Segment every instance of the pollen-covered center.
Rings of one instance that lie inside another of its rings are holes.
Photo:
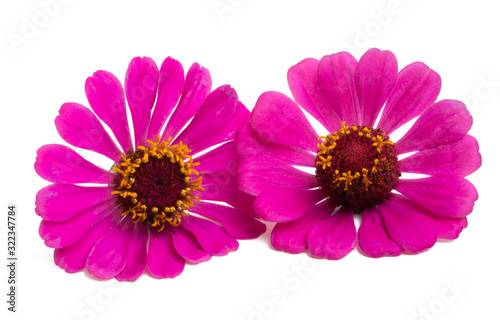
[[[390,192],[396,185],[401,174],[398,168],[394,145],[381,129],[374,129],[370,127],[348,126],[343,122],[340,130],[325,137],[319,137],[316,175],[321,187],[334,202],[351,208],[356,212],[361,212],[364,208],[372,206],[388,198]]]
[[[116,190],[111,193],[118,195],[125,209],[122,215],[128,215],[136,222],[143,222],[162,231],[167,223],[175,227],[180,225],[182,216],[189,215],[184,211],[193,206],[193,198],[199,202],[199,198],[191,193],[196,190],[204,190],[201,186],[202,177],[193,167],[200,163],[194,163],[188,147],[181,142],[177,145],[168,145],[172,139],[171,137],[166,141],[160,142],[161,137],[159,135],[155,142],[148,140],[149,146],[139,146],[135,152],[128,156],[122,155],[122,162],[112,169],[120,175],[116,182]],[[193,174],[198,177],[194,181],[190,181]]]

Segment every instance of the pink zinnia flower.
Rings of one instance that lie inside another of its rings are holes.
[[[307,58],[288,70],[288,82],[295,101],[278,92],[266,92],[260,96],[250,117],[250,123],[240,128],[237,133],[237,151],[246,158],[240,165],[240,188],[257,197],[253,209],[267,221],[277,222],[271,234],[271,244],[276,249],[291,253],[300,253],[307,249],[316,258],[339,259],[347,255],[358,243],[361,250],[370,257],[397,256],[403,252],[416,253],[432,247],[438,239],[455,239],[467,225],[467,217],[479,195],[474,186],[464,178],[478,169],[482,163],[477,140],[468,134],[473,120],[462,101],[444,100],[435,103],[441,87],[441,77],[422,62],[415,62],[398,71],[396,57],[389,51],[371,49],[362,56],[359,62],[348,53],[342,52],[323,57],[320,61]],[[420,117],[398,141],[392,142],[388,135],[415,117]],[[299,105],[324,126],[330,134],[319,136],[308,121]],[[362,221],[358,231],[355,226],[353,215],[361,215]],[[293,166],[308,167],[316,171],[314,176]],[[423,174],[427,177],[412,179],[404,176],[408,173]],[[401,160],[401,155],[416,152]]]
[[[254,197],[240,191],[237,186],[237,170],[240,159],[233,150],[235,130],[249,118],[249,112],[239,100],[235,90],[226,85],[212,91],[209,71],[195,63],[190,67],[185,79],[182,64],[171,58],[165,59],[159,70],[151,58],[134,58],[128,68],[125,81],[125,93],[119,80],[109,72],[98,71],[85,82],[85,91],[91,107],[95,114],[86,107],[76,103],[63,103],[55,122],[56,128],[63,139],[71,145],[99,153],[112,160],[110,172],[87,161],[70,148],[57,144],[45,145],[38,150],[35,170],[41,177],[53,183],[39,191],[36,198],[36,213],[43,218],[39,231],[47,246],[55,248],[54,263],[72,274],[85,268],[98,279],[136,280],[147,268],[154,278],[174,278],[183,271],[186,260],[195,263],[209,260],[213,256],[222,256],[238,249],[237,239],[257,238],[265,229],[265,225],[254,219],[252,208]],[[132,141],[127,116],[125,97],[132,115],[135,144]],[[120,146],[115,144],[97,117],[110,128]],[[214,146],[218,146],[200,155],[202,151]],[[230,205],[217,204],[209,201],[223,202]],[[77,185],[91,183],[101,186]]]

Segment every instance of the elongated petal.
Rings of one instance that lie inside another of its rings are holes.
[[[378,127],[385,131],[388,135],[402,125],[419,115],[435,101],[439,94],[441,86],[441,79],[439,75],[422,62],[415,62],[402,69],[398,75],[397,80],[387,102],[381,117]]]
[[[177,107],[168,122],[162,136],[165,141],[170,136],[174,138],[188,122],[197,112],[205,99],[210,93],[212,82],[209,71],[195,63],[189,68],[180,100]]]
[[[225,230],[220,226],[210,221],[192,216],[184,217],[182,221],[182,226],[193,233],[196,238],[203,249],[210,254],[216,256],[223,256],[238,249],[239,244],[233,237],[229,236]]]
[[[355,73],[357,65],[356,59],[350,54],[346,52],[341,52],[327,56],[324,56],[321,60],[318,67],[318,81],[322,92],[325,98],[334,109],[337,115],[348,124],[359,124],[361,119],[359,119],[359,105],[355,83]]]
[[[87,183],[112,184],[116,176],[112,173],[96,166],[83,158],[72,149],[62,145],[54,144],[49,145],[45,145],[38,149],[35,167],[37,174],[46,180],[57,183]]]
[[[172,237],[165,230],[162,232],[157,232],[155,231],[151,232],[148,250],[147,259],[148,268],[151,274],[157,279],[174,278],[181,274],[184,269],[185,263],[185,259],[180,256],[176,251],[173,244]]]
[[[398,195],[393,194],[390,200],[380,203],[379,208],[389,235],[397,244],[408,252],[413,253],[418,253],[433,246],[437,239],[437,229],[432,219],[420,212],[418,208],[411,202]]]
[[[101,154],[116,162],[120,161],[120,151],[95,115],[87,108],[77,103],[64,103],[59,111],[59,115],[55,120],[55,125],[59,134],[65,141],[74,146],[93,151]]]
[[[258,99],[251,115],[251,123],[253,127],[264,140],[285,145],[291,147],[299,148],[316,152],[317,150],[317,134],[303,113],[295,102],[283,94],[276,92],[264,92]]]
[[[363,211],[363,216],[361,224],[358,231],[359,245],[361,250],[368,256],[375,258],[386,256],[397,256],[404,252],[402,248],[388,236],[387,229],[382,218],[381,214],[376,207],[371,208],[365,208]]]
[[[205,217],[216,221],[222,225],[229,235],[237,239],[252,239],[256,238],[266,230],[266,226],[262,223],[253,218],[251,218],[237,210],[233,208],[212,203],[202,202],[189,209],[193,212]]]
[[[465,106],[462,102],[455,100],[443,100],[434,104],[425,111],[421,115],[410,129],[401,139],[396,142],[396,150],[398,154],[414,151],[436,148],[445,145],[455,142],[465,136],[472,126],[472,118]]]
[[[195,236],[191,232],[187,230],[182,227],[177,227],[175,228],[171,228],[170,232],[171,232],[173,243],[175,249],[180,256],[189,261],[194,263],[198,263],[210,260],[212,256],[201,248]]]
[[[432,176],[432,177],[417,179],[400,179],[398,184],[396,190],[430,211],[435,214],[441,217],[456,218],[462,218],[472,212],[474,203],[478,198],[478,194],[473,184],[462,177],[456,176]]]
[[[373,127],[380,111],[387,100],[393,88],[397,78],[398,70],[398,66],[396,58],[392,52],[388,51],[384,51],[375,48],[368,50],[360,59],[355,74],[355,82],[360,108],[361,125],[371,127]]]
[[[124,90],[119,80],[112,74],[106,71],[99,70],[86,80],[85,87],[86,95],[92,109],[101,120],[109,126],[125,153],[131,152],[134,150],[131,138],[127,118]]]
[[[237,128],[249,120],[249,112],[243,104],[239,101],[235,90],[228,86],[221,86],[215,90],[207,97],[198,111],[190,123],[173,142],[175,144],[181,141],[189,146],[194,153],[200,152],[209,147],[234,138]]]
[[[319,61],[313,58],[309,58],[303,60],[289,69],[287,74],[288,82],[291,91],[294,98],[297,103],[316,119],[330,132],[336,132],[340,127],[342,122],[332,106],[326,101],[320,88],[318,81],[318,73]]]
[[[125,91],[127,100],[131,113],[133,122],[135,141],[135,146],[145,145],[147,137],[151,115],[151,111],[154,105],[158,88],[159,72],[157,65],[151,58],[145,57],[135,57],[130,63],[128,67],[125,79]]]
[[[302,171],[294,168],[286,161],[262,154],[259,154],[246,159],[240,163],[239,172],[240,172],[239,181],[239,187],[244,191],[252,195],[258,196],[263,190],[285,187],[293,187],[306,189],[313,188],[318,186],[318,182],[314,175]]]
[[[142,223],[135,223],[130,231],[130,239],[128,245],[127,260],[124,269],[115,278],[119,281],[135,281],[143,274],[147,264],[147,247],[148,237],[149,237],[147,228]]]
[[[419,173],[431,175],[456,175],[464,177],[476,171],[481,166],[482,160],[479,150],[479,146],[476,139],[470,135],[466,135],[461,139],[451,144],[433,149],[428,149],[420,151],[410,156],[399,161],[399,168],[401,172]]]
[[[326,197],[325,193],[320,189],[313,189],[313,190],[293,188],[276,188],[263,191],[256,199],[254,205],[255,212],[265,220],[275,222],[286,222],[297,219],[305,213],[314,205]]]
[[[79,212],[91,207],[108,201],[114,198],[111,194],[115,187],[86,187],[69,184],[53,184],[39,190],[36,196],[35,209],[36,213],[44,219],[48,221],[61,221],[69,219]]]
[[[327,200],[319,203],[313,206],[302,216],[295,220],[283,223],[277,223],[273,229],[271,235],[271,244],[275,249],[289,253],[295,254],[303,252],[307,249],[307,236],[310,230],[317,224],[331,216],[335,209],[335,204],[328,199]]]
[[[200,156],[195,158],[194,161],[200,163],[200,165],[194,168],[201,174],[219,172],[227,172],[237,176],[240,159],[234,150],[234,141],[230,141]]]
[[[440,218],[432,217],[433,221],[436,226],[439,239],[443,239],[450,240],[457,239],[462,230],[467,227],[468,223],[466,217],[455,219]]]
[[[357,240],[356,235],[356,228],[354,224],[353,214],[352,210],[344,207],[343,207],[334,214],[332,216],[322,220],[313,227],[308,233],[307,238],[308,248],[313,256],[319,258],[325,258],[331,260],[337,260],[343,258],[355,248]]]
[[[163,62],[160,68],[159,74],[158,97],[151,120],[148,135],[148,139],[155,141],[157,136],[160,134],[163,126],[179,100],[184,84],[184,70],[180,62],[174,59],[167,57]]]

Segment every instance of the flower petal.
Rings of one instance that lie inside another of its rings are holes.
[[[205,99],[210,93],[212,82],[209,71],[198,64],[194,63],[190,68],[186,76],[181,98],[177,107],[168,122],[162,136],[165,140],[171,137],[175,138],[180,131],[197,112]]]
[[[37,158],[35,164],[35,169],[38,175],[48,181],[58,183],[96,183],[109,185],[112,184],[116,176],[112,173],[96,166],[83,158],[72,149],[62,145],[54,144],[49,145],[45,145],[38,149],[37,154]]]
[[[266,226],[262,223],[253,218],[251,218],[237,210],[233,208],[212,203],[202,202],[189,209],[191,212],[196,213],[207,218],[214,220],[222,225],[229,235],[237,239],[255,239],[266,230]]]
[[[223,256],[238,249],[239,244],[233,237],[229,236],[225,230],[220,226],[210,221],[192,216],[183,217],[182,222],[182,226],[193,233],[196,238],[203,249],[210,254],[216,256]]]
[[[450,240],[457,239],[462,230],[467,227],[468,223],[466,217],[455,219],[440,218],[432,217],[436,226],[439,239],[445,239]]]
[[[67,220],[60,222],[55,222],[44,220],[42,220],[39,229],[39,234],[47,246],[53,248],[59,248],[71,245],[80,239],[91,227],[94,223],[110,214],[117,206],[113,198],[112,199],[84,210],[78,213]]]
[[[360,249],[368,256],[375,258],[386,256],[399,256],[404,250],[395,242],[389,238],[388,233],[382,218],[381,214],[376,207],[372,208],[365,208],[363,211],[362,221],[358,231],[359,245]]]
[[[93,151],[101,154],[116,162],[120,161],[120,151],[97,118],[88,108],[76,103],[64,103],[59,111],[59,116],[56,117],[55,122],[56,128],[59,134],[65,141],[74,146]]]
[[[355,74],[355,80],[357,95],[359,100],[360,110],[361,125],[371,127],[373,127],[380,111],[387,100],[396,82],[398,71],[398,66],[396,58],[392,52],[388,51],[384,51],[374,48],[369,50],[360,58]]]
[[[398,162],[399,170],[403,172],[418,173],[432,175],[456,175],[464,177],[476,171],[481,166],[482,160],[477,140],[470,135],[466,135],[461,139],[453,143],[433,149],[428,149],[420,151]]]
[[[120,224],[116,225],[111,231],[98,240],[90,253],[86,263],[86,268],[89,272],[91,274],[97,278],[103,280],[112,279],[125,269],[128,257],[128,246],[133,234],[132,223],[130,220],[123,220]]]
[[[180,256],[176,251],[173,244],[172,238],[169,233],[164,231],[162,232],[151,231],[147,259],[148,268],[151,274],[157,279],[174,278],[181,274],[184,269],[185,263],[185,259]]]
[[[85,92],[92,109],[99,118],[110,127],[116,138],[120,144],[125,154],[134,151],[127,119],[124,90],[119,80],[112,74],[106,71],[100,70],[94,73],[92,77],[87,78],[85,85]]]
[[[182,227],[177,227],[175,228],[171,228],[170,231],[175,249],[180,256],[189,261],[194,263],[198,263],[210,260],[212,256],[201,248],[195,236],[191,232],[187,230]]]
[[[432,176],[432,177],[417,179],[400,179],[398,184],[395,189],[399,192],[406,196],[433,213],[441,217],[454,218],[462,218],[472,212],[474,203],[478,198],[478,194],[473,184],[468,181],[464,178],[457,176]]]
[[[85,268],[86,262],[91,251],[97,241],[109,232],[112,228],[116,226],[117,222],[115,218],[116,216],[120,217],[121,212],[121,208],[116,208],[111,214],[95,223],[77,242],[69,246],[61,248],[56,248],[54,252],[54,260],[56,265],[62,268],[69,273],[74,273],[80,271]]]
[[[396,194],[392,194],[391,199],[383,202],[378,206],[390,238],[396,242],[400,246],[408,252],[413,253],[418,253],[433,246],[437,239],[437,229],[432,219],[420,212],[418,207],[410,201]]]
[[[324,56],[319,63],[318,70],[318,81],[322,92],[324,96],[339,117],[349,125],[355,125],[360,123],[359,114],[359,104],[355,84],[355,73],[357,65],[356,59],[350,54],[346,52],[340,52],[335,54]]]
[[[304,149],[310,151],[317,152],[317,143],[318,135],[296,103],[286,96],[278,92],[264,92],[258,99],[251,115],[251,124],[258,134],[266,141],[282,144],[286,146]]]
[[[144,146],[146,142],[151,115],[151,111],[154,105],[158,88],[159,72],[157,65],[151,58],[145,57],[135,57],[130,63],[128,67],[125,79],[125,91],[128,104],[131,112],[133,123],[135,139],[135,146]]]
[[[399,73],[396,82],[383,111],[378,126],[388,134],[391,133],[402,125],[419,115],[431,105],[435,101],[439,94],[441,86],[441,78],[437,73],[422,62],[415,62],[402,69]]]
[[[142,223],[135,223],[130,231],[130,239],[128,245],[127,259],[125,267],[115,278],[119,281],[135,281],[143,274],[147,264],[147,244],[149,236],[148,234],[148,230]]]
[[[195,168],[201,175],[207,173],[222,172],[226,172],[236,177],[238,174],[238,168],[240,160],[238,156],[234,150],[234,141],[230,141],[198,157],[194,158],[194,162],[200,162],[200,165]]]
[[[326,198],[324,191],[320,189],[314,189],[310,190],[306,189],[290,188],[277,188],[266,190],[259,194],[254,204],[254,211],[266,221],[279,222],[287,222],[299,218],[317,203]]]
[[[283,223],[277,223],[273,229],[271,235],[271,243],[274,249],[285,252],[295,254],[303,252],[307,249],[307,236],[309,232],[317,223],[331,216],[335,209],[335,204],[328,199],[327,200],[319,203],[313,206],[302,216],[295,220]]]
[[[396,142],[396,150],[398,154],[415,151],[435,148],[452,143],[464,137],[470,129],[472,125],[472,118],[465,106],[462,102],[455,100],[443,100],[434,104],[426,110],[421,115],[414,124],[404,136]]]
[[[319,258],[325,258],[331,260],[338,260],[344,257],[356,247],[357,238],[356,237],[356,228],[354,222],[352,209],[342,207],[337,212],[316,224],[308,233],[307,238],[308,248],[313,256]]]
[[[184,70],[180,62],[174,59],[167,57],[162,63],[159,73],[158,98],[151,119],[148,136],[148,139],[155,141],[157,136],[159,135],[164,124],[179,100],[184,84]]]
[[[307,150],[289,147],[282,144],[267,142],[261,139],[249,122],[241,126],[237,131],[235,141],[236,141],[235,148],[236,153],[239,155],[241,159],[245,159],[251,156],[261,153],[268,155],[273,155],[273,156],[287,161],[292,165],[299,165],[313,167],[315,166],[315,155]]]
[[[316,119],[330,132],[336,132],[340,127],[342,122],[339,117],[335,112],[333,107],[326,101],[320,88],[318,81],[318,73],[319,61],[315,59],[309,58],[303,60],[289,69],[287,74],[288,82],[291,91],[294,98],[297,103]]]
[[[237,127],[249,120],[249,110],[239,101],[235,90],[226,85],[216,89],[206,98],[198,111],[190,123],[179,135],[173,142],[175,144],[181,141],[189,146],[193,153],[199,152],[209,147],[234,138]]]
[[[44,219],[48,221],[61,221],[69,219],[79,212],[96,205],[106,202],[114,198],[111,194],[115,187],[85,187],[69,184],[53,184],[39,190],[36,196],[35,209],[36,213]]]

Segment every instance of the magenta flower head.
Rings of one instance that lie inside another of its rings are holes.
[[[308,249],[312,256],[319,258],[342,259],[359,244],[359,248],[369,257],[396,256],[403,252],[416,253],[432,247],[438,239],[455,239],[467,225],[467,217],[479,195],[474,186],[464,177],[476,171],[482,164],[477,139],[467,134],[472,124],[472,118],[462,102],[454,100],[436,101],[441,87],[441,77],[422,62],[415,62],[398,71],[396,57],[389,51],[370,49],[358,61],[350,53],[342,52],[323,57],[320,61],[307,58],[288,70],[288,82],[295,101],[278,92],[266,92],[260,96],[250,117],[250,123],[240,128],[237,133],[237,152],[246,158],[240,165],[240,189],[257,197],[253,208],[263,219],[277,223],[272,231],[271,244],[276,249],[291,253],[300,253]],[[419,118],[399,140],[393,142],[388,135],[415,117]],[[318,135],[300,109],[299,105],[326,128],[327,135]],[[362,219],[358,231],[355,226],[353,215],[359,215]],[[296,166],[309,167],[315,174],[300,170]],[[426,175],[417,177],[408,173]]]
[[[174,278],[182,272],[186,261],[197,263],[208,260],[213,256],[222,256],[238,249],[237,239],[257,238],[265,229],[265,225],[254,219],[252,208],[254,197],[239,191],[237,183],[237,173],[240,160],[234,149],[235,130],[249,119],[249,112],[239,100],[235,90],[226,85],[212,91],[209,71],[195,63],[191,66],[185,78],[182,66],[177,60],[166,58],[159,69],[151,58],[133,58],[127,70],[124,90],[119,80],[109,72],[98,71],[85,82],[85,92],[93,112],[84,106],[76,103],[63,103],[55,122],[59,135],[69,144],[99,153],[112,160],[109,171],[96,166],[83,158],[72,149],[58,144],[45,145],[38,150],[35,170],[41,177],[53,183],[39,191],[36,197],[36,213],[43,218],[39,231],[47,246],[55,248],[54,262],[70,274],[85,269],[98,279],[136,280],[146,269],[154,278]],[[134,144],[131,138],[125,99],[128,103],[133,122]],[[119,146],[111,138],[101,121],[111,129]],[[221,202],[229,205],[217,204],[209,201]]]

